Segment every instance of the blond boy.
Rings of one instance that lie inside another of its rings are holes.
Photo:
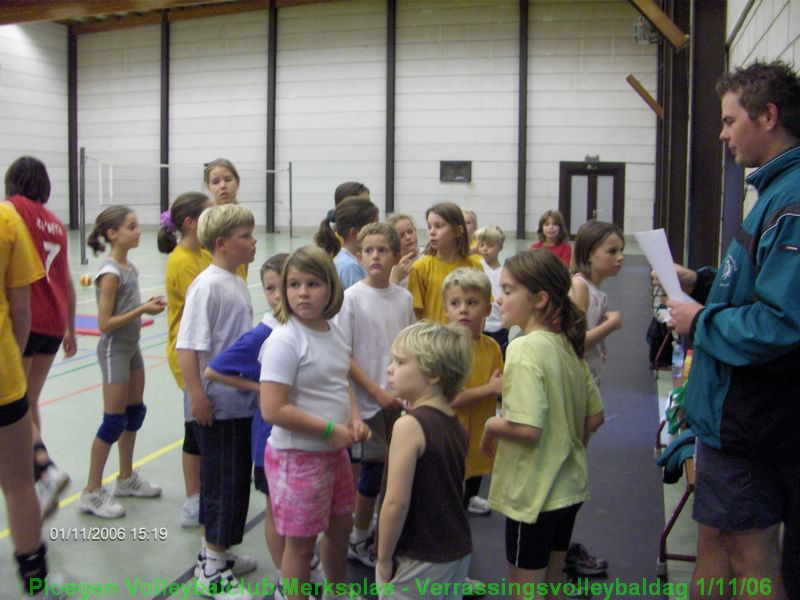
[[[463,492],[464,458],[467,447],[467,435],[451,407],[451,402],[462,387],[472,362],[470,342],[467,331],[462,327],[422,321],[401,331],[392,346],[392,362],[388,372],[390,389],[408,401],[409,411],[396,422],[389,451],[383,503],[380,515],[378,559],[376,574],[380,600],[403,600],[431,598],[420,589],[420,582],[435,586],[465,582],[472,552],[471,536],[462,498]],[[460,586],[454,590],[436,593],[438,598],[461,599],[463,591]]]
[[[350,374],[362,418],[372,432],[372,439],[363,445],[360,469],[354,472],[358,481],[357,487],[354,529],[350,538],[348,557],[373,568],[376,560],[370,530],[376,499],[379,493],[389,434],[394,421],[399,417],[401,401],[386,390],[387,375],[386,370],[391,361],[391,345],[398,332],[416,321],[411,293],[390,281],[392,269],[400,260],[400,239],[394,228],[386,223],[372,223],[361,229],[358,238],[360,249],[357,256],[366,274],[364,279],[345,290],[344,302],[338,316],[338,322],[352,351]]]
[[[189,288],[177,338],[176,348],[190,403],[202,459],[200,503],[201,547],[195,572],[198,582],[208,591],[211,586],[220,592],[212,597],[228,600],[248,600],[251,596],[245,592],[227,591],[241,589],[235,576],[254,570],[257,566],[253,558],[231,554],[227,548],[242,542],[248,507],[252,464],[250,455],[251,423],[258,406],[258,394],[243,393],[220,384],[209,385],[202,375],[211,359],[231,345],[243,334],[252,328],[253,314],[250,294],[246,284],[236,273],[240,266],[249,264],[255,257],[256,242],[253,237],[254,219],[250,211],[235,204],[213,206],[202,213],[198,222],[198,239],[213,255],[212,264],[198,275]]]
[[[491,301],[492,295],[491,282],[486,274],[475,269],[459,268],[449,274],[443,282],[443,292],[445,312],[449,322],[459,324],[467,328],[471,335],[473,346],[472,366],[464,390],[457,395],[451,405],[469,435],[469,445],[466,460],[464,505],[471,513],[487,515],[490,511],[487,501],[478,495],[483,475],[491,474],[492,460],[481,452],[480,443],[486,421],[496,414],[497,401],[502,391],[503,359],[501,349],[495,340],[482,333],[484,321],[492,309]]]

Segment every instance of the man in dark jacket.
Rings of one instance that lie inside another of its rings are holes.
[[[800,145],[800,79],[787,65],[777,62],[752,64],[723,77],[716,86],[722,102],[722,130],[720,136],[739,165],[758,168],[746,178],[759,194],[718,269],[677,269],[682,285],[698,302],[668,301],[676,331],[694,337],[694,357],[684,410],[697,437],[697,481],[693,515],[699,525],[698,554],[693,580],[693,597],[739,597],[800,598],[800,437],[796,427],[800,394]],[[783,554],[779,550],[779,523],[785,523]]]

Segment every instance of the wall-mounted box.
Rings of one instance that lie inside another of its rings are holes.
[[[471,182],[471,161],[440,161],[440,182],[452,182],[467,183]]]

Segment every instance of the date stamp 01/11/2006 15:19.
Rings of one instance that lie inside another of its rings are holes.
[[[168,540],[168,527],[120,527],[94,526],[92,527],[50,527],[49,532],[49,541],[62,541],[66,542],[75,541],[109,542],[118,541],[153,542],[162,542]]]

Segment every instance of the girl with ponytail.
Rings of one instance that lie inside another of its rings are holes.
[[[603,407],[599,392],[583,356],[586,331],[584,315],[569,299],[570,275],[564,264],[548,250],[522,251],[506,261],[500,279],[502,292],[498,300],[503,327],[520,326],[524,333],[508,345],[504,370],[502,416],[490,418],[486,423],[481,446],[484,452],[495,458],[488,505],[506,516],[506,552],[512,581],[522,584],[561,582],[572,530],[579,508],[589,495],[586,449],[589,437],[604,421]]]
[[[365,278],[365,273],[356,256],[359,250],[358,235],[361,229],[366,225],[378,221],[379,209],[368,199],[356,196],[344,198],[334,209],[329,210],[314,238],[315,243],[334,259],[334,266],[345,289]]]
[[[180,522],[182,527],[199,527],[200,462],[200,451],[196,440],[189,398],[186,393],[184,379],[178,363],[176,341],[189,286],[194,280],[212,261],[211,255],[200,243],[197,233],[199,217],[203,211],[213,205],[213,200],[199,192],[186,192],[176,198],[170,209],[161,214],[161,225],[157,238],[159,252],[169,254],[165,272],[168,331],[166,350],[168,362],[174,378],[183,396],[184,414],[184,436],[182,460],[186,498],[181,509]]]

